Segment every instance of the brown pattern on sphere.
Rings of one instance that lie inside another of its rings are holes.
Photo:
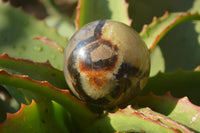
[[[105,108],[111,108],[116,106],[125,104],[136,96],[142,90],[146,83],[148,78],[150,69],[150,65],[149,52],[145,44],[140,37],[134,30],[127,26],[121,23],[113,21],[105,20],[107,21],[96,21],[89,24],[85,26],[78,30],[70,40],[65,50],[64,59],[64,72],[66,80],[70,88],[75,95],[81,99],[91,104]]]
[[[80,50],[79,54],[81,55],[79,58],[79,67],[80,71],[86,71],[103,70],[112,71],[115,67],[117,60],[117,53],[118,49],[117,46],[112,46],[109,41],[102,40],[98,40],[93,43],[91,43]]]
[[[83,47],[83,51],[87,51],[84,53],[83,52],[81,57],[79,57],[79,71],[86,74],[89,81],[89,83],[94,89],[95,90],[99,89],[103,89],[109,80],[106,75],[109,73],[114,71],[117,60],[117,50],[116,45],[114,48],[108,41],[104,41],[100,40],[100,41],[93,43],[92,43],[84,48]],[[86,58],[88,59],[85,59]]]

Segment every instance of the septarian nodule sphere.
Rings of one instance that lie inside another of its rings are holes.
[[[149,76],[150,66],[150,61],[149,52],[145,44],[137,33],[131,28],[121,23],[113,21],[108,20],[104,21],[97,21],[90,23],[86,25],[80,29],[73,35],[68,44],[65,50],[64,57],[64,72],[66,80],[70,88],[74,94],[82,100],[92,104],[106,108],[114,107],[120,105],[122,105],[127,102],[134,98],[144,87],[146,83]]]

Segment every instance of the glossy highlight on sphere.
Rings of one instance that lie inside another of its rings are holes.
[[[147,81],[149,76],[150,66],[150,61],[149,52],[145,44],[137,33],[133,29],[122,23],[109,20],[105,20],[103,21],[97,21],[90,23],[86,25],[80,29],[73,35],[68,44],[65,50],[64,57],[64,72],[66,80],[70,88],[74,94],[82,100],[94,105],[103,107],[104,108],[110,108],[123,105],[125,104],[139,94],[139,93],[144,87]]]

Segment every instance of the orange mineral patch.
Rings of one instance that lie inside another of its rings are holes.
[[[82,62],[80,60],[79,65],[79,70],[81,73],[85,73],[86,74],[86,78],[88,79],[90,86],[95,88],[96,90],[100,89],[104,89],[105,85],[106,86],[110,79],[109,79],[107,75],[110,73],[112,73],[114,71],[114,67],[111,68],[113,69],[100,69],[94,70],[96,69],[91,69]]]
[[[103,71],[93,71],[89,72],[88,70],[87,76],[90,86],[94,87],[96,89],[104,89],[104,88],[108,82],[109,80],[107,77],[107,72]]]

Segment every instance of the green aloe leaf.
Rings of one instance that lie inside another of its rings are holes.
[[[62,55],[47,45],[46,45],[40,41],[32,39],[35,37],[47,37],[61,45],[64,48],[67,44],[68,39],[63,37],[59,35],[55,29],[50,28],[42,21],[37,20],[37,19],[32,16],[30,16],[24,12],[20,9],[14,8],[8,3],[4,3],[0,1],[0,50],[0,54],[5,53],[9,54],[12,57],[28,59],[38,62],[46,62],[48,59],[52,65],[57,68],[61,70],[62,69],[63,57]]]
[[[129,4],[130,5],[129,10],[129,14],[131,18],[135,18],[134,19],[132,26],[139,32],[140,32],[145,24],[147,24],[151,23],[152,19],[157,16],[157,17],[161,16],[167,11],[171,13],[172,12],[185,12],[190,11],[194,13],[195,12],[200,11],[200,6],[199,8],[200,1],[198,0],[194,0],[190,1],[186,0],[178,1],[171,0],[165,1],[156,0],[149,2],[151,1],[145,0],[141,1],[133,0],[126,0]],[[183,28],[184,25],[180,26]],[[182,34],[184,34],[183,32]],[[187,30],[187,27],[186,28]]]
[[[191,133],[193,132],[181,124],[161,114],[157,113],[153,111],[149,108],[142,108],[137,110],[132,108],[133,107],[129,106],[128,107],[122,110],[122,109],[115,113],[110,113],[105,117],[96,121],[92,127],[93,128],[89,128],[86,132],[95,132],[93,131],[105,133],[120,132],[160,132],[165,133],[184,132]]]
[[[27,75],[31,78],[38,81],[47,81],[53,86],[62,89],[68,89],[63,73],[63,72],[52,67],[49,63],[50,62],[42,63],[36,63],[29,60],[20,59],[16,59],[8,56],[7,54],[4,54],[0,56],[0,69],[2,69],[6,70],[9,74],[16,75]],[[26,90],[13,87],[9,86],[5,86],[5,87],[13,97],[17,100],[19,104],[22,103],[28,104],[29,103],[33,100],[31,99],[38,99],[38,96],[31,92],[27,92]],[[0,116],[1,117],[3,114],[0,115]]]
[[[76,28],[78,29],[84,25],[88,23],[96,20],[105,19],[109,19],[114,20],[125,23],[125,24],[130,25],[131,21],[129,18],[128,13],[128,5],[125,0],[108,0],[110,1],[104,0],[79,0],[78,6],[77,9]]]
[[[52,85],[58,88],[63,89],[67,89],[68,87],[67,85],[62,71],[56,69],[51,66],[48,62],[44,63],[37,63],[27,60],[21,59],[17,59],[10,57],[6,54],[4,54],[0,56],[0,69],[4,69],[5,70],[9,73],[13,75],[27,75],[31,78],[35,80],[42,81],[47,81]]]
[[[142,38],[143,38],[150,50],[151,52],[156,45],[163,37],[166,33],[178,24],[182,23],[186,21],[195,20],[200,20],[200,16],[198,12],[196,13],[191,14],[190,12],[184,13],[170,13],[166,12],[163,16],[158,19],[155,17],[150,25],[145,25],[143,28],[143,29],[140,34]]]
[[[73,117],[74,121],[75,119],[81,128],[82,126],[82,128],[93,120],[96,116],[96,114],[93,114],[87,107],[84,102],[82,102],[78,100],[70,94],[68,90],[61,90],[52,86],[46,81],[37,81],[32,79],[27,76],[23,75],[11,75],[9,74],[5,71],[0,69],[0,84],[12,86],[18,88],[22,88],[30,91],[35,93],[39,96],[45,97],[49,99],[49,100],[53,100],[61,105],[67,110],[68,110]],[[84,118],[85,122],[86,123],[83,123],[79,120]],[[80,112],[81,109],[81,114]]]
[[[200,22],[198,21],[192,21],[184,23],[183,23],[177,26],[171,30],[160,40],[159,45],[160,46],[164,62],[160,62],[166,67],[161,68],[166,72],[171,72],[175,71],[179,68],[181,68],[185,70],[192,70],[197,67],[200,63],[200,57],[199,53],[200,49],[200,43],[199,39],[200,35]],[[189,11],[192,15],[193,14],[197,12],[200,13],[200,2],[199,0],[195,0],[187,1],[189,0],[176,1],[172,0],[164,1],[156,0],[149,2],[151,1],[145,0],[141,1],[131,0],[126,0],[128,1],[130,6],[129,10],[129,14],[131,18],[135,18],[132,20],[134,20],[132,26],[139,32],[140,32],[143,26],[143,25],[151,23],[152,19],[156,16],[158,17],[162,16],[167,10],[170,13],[185,12],[185,13]],[[153,66],[157,66],[155,65],[161,63],[157,61],[157,63]],[[155,57],[154,60],[158,59],[159,57]]]
[[[200,88],[199,90],[200,82],[200,71],[184,71],[180,70],[176,72],[166,73],[160,73],[155,76],[150,78],[146,86],[141,93],[141,95],[146,95],[150,92],[152,92],[157,95],[162,95],[166,93],[167,92],[171,92],[171,94],[175,97],[182,97],[186,96],[190,99],[192,103],[199,105],[200,97],[199,98]]]
[[[66,125],[64,120],[63,117],[60,117],[60,113],[62,112],[62,109],[57,103],[44,100],[45,99],[41,99],[39,102],[31,101],[33,102],[29,105],[24,105],[23,103],[21,109],[17,112],[13,114],[7,114],[7,118],[5,122],[1,124],[0,125],[0,132],[3,133],[13,133],[13,131],[18,132],[28,132],[32,133],[41,132],[47,132],[51,133],[58,132],[64,132],[68,133],[69,132]],[[63,113],[62,116],[64,113],[63,111]]]
[[[155,17],[152,22],[151,24],[147,25],[144,26],[142,31],[140,34],[142,38],[143,38],[150,50],[151,54],[152,65],[151,70],[151,76],[154,76],[160,71],[164,72],[166,68],[165,65],[165,59],[163,56],[162,50],[157,46],[158,47],[154,50],[156,51],[152,51],[156,46],[158,43],[164,36],[168,32],[172,29],[177,25],[184,22],[192,20],[200,20],[200,15],[197,13],[195,13],[191,14],[190,12],[184,13],[170,13],[166,12],[162,17],[158,18]],[[168,54],[169,56],[171,55],[169,54]],[[178,48],[177,50],[179,50]]]
[[[148,107],[155,111],[163,114],[180,123],[195,131],[195,132],[199,132],[200,130],[200,126],[199,128],[200,122],[199,116],[200,112],[200,107],[195,105],[191,103],[187,97],[180,98],[180,99],[172,97],[170,93],[166,93],[166,94],[161,96],[157,96],[151,93],[145,96],[138,96],[133,103],[140,107]]]

